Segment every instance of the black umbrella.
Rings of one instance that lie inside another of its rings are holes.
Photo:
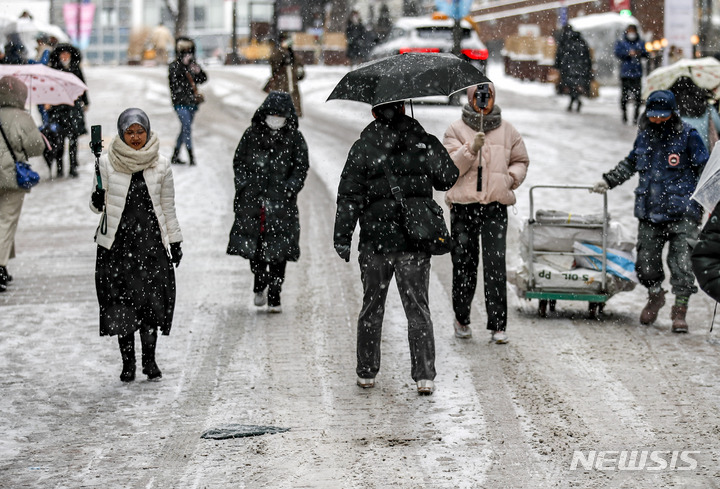
[[[345,75],[336,86],[327,100],[338,99],[353,100],[368,103],[374,106],[389,102],[434,95],[448,95],[472,86],[491,82],[484,74],[470,63],[448,53],[404,53],[365,63]]]

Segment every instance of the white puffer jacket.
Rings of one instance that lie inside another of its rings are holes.
[[[163,243],[167,250],[170,243],[180,242],[183,240],[178,220],[176,214],[174,199],[174,184],[172,170],[168,158],[158,154],[158,164],[144,170],[143,174],[161,230]],[[110,163],[107,154],[103,154],[100,159],[100,170],[102,186],[106,191],[107,230],[106,234],[101,234],[99,225],[95,237],[97,244],[107,249],[111,248],[123,213],[132,175],[116,171]],[[90,209],[97,214],[102,213],[91,204]],[[93,184],[93,191],[97,182],[94,175]]]

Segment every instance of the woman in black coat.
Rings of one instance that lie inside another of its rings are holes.
[[[271,91],[254,115],[250,126],[243,135],[235,152],[233,163],[236,193],[234,201],[235,220],[230,234],[227,253],[249,259],[254,278],[255,305],[259,307],[268,303],[268,312],[281,312],[280,296],[287,261],[297,261],[300,254],[299,242],[300,224],[298,215],[297,196],[303,187],[309,166],[307,145],[303,136],[298,129],[298,120],[291,96],[283,92]]]
[[[720,203],[718,203],[706,223],[692,252],[691,259],[694,273],[697,279],[700,288],[715,300],[720,302]]]
[[[560,73],[559,92],[569,94],[570,102],[567,110],[572,111],[574,102],[576,105],[576,112],[580,111],[581,104],[580,95],[588,95],[590,91],[590,83],[592,79],[592,61],[588,45],[583,36],[568,24],[563,29],[562,34],[557,46],[555,67]]]
[[[77,145],[79,136],[87,133],[84,112],[88,110],[89,104],[87,91],[75,100],[74,105],[64,105],[46,106],[49,124],[44,128],[43,132],[52,147],[44,152],[44,157],[50,169],[54,160],[57,166],[57,177],[63,176],[63,163],[64,141],[68,138],[69,167],[69,176],[77,178]],[[70,44],[62,43],[56,46],[50,55],[48,66],[55,69],[73,74],[81,80],[85,81],[80,65],[82,58],[80,51]]]

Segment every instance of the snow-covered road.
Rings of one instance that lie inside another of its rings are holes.
[[[478,293],[473,313],[475,338],[464,342],[453,337],[450,297],[451,265],[448,255],[433,259],[431,302],[437,347],[437,390],[432,397],[418,397],[410,377],[406,325],[398,295],[393,288],[388,299],[383,342],[383,362],[376,389],[364,391],[355,386],[355,321],[362,297],[356,256],[346,265],[332,249],[335,190],[348,149],[371,118],[366,104],[324,100],[347,68],[310,67],[302,85],[305,115],[300,126],[309,144],[312,170],[301,196],[301,261],[289,265],[281,315],[269,315],[252,305],[252,278],[247,261],[224,254],[232,218],[232,153],[264,94],[260,89],[269,73],[266,66],[209,68],[208,99],[194,122],[198,167],[175,167],[176,192],[185,256],[177,271],[178,303],[172,334],[159,340],[158,361],[165,377],[158,384],[140,380],[128,385],[119,382],[120,357],[115,340],[97,336],[97,306],[93,282],[96,216],[86,207],[94,178],[87,137],[81,139],[80,179],[45,180],[26,198],[17,238],[17,257],[8,266],[15,279],[0,301],[0,487],[17,488],[421,488],[600,488],[719,487],[720,385],[717,333],[707,333],[714,304],[701,293],[691,299],[688,336],[671,335],[668,305],[654,327],[641,327],[636,321],[645,296],[643,288],[611,297],[602,321],[586,320],[583,302],[558,303],[558,311],[543,320],[536,315],[537,304],[518,299],[510,287],[509,345],[486,344],[482,295]],[[490,66],[503,116],[522,132],[532,160],[511,219],[508,259],[511,268],[519,264],[518,230],[528,215],[528,187],[540,184],[590,184],[629,152],[635,129],[620,124],[616,88],[606,88],[578,114],[565,112],[566,99],[555,96],[551,87],[504,78],[500,67]],[[179,125],[169,102],[165,71],[159,68],[87,68],[91,102],[88,124],[101,124],[107,137],[113,134],[118,113],[135,105],[147,111],[164,153],[170,154]],[[288,433],[222,441],[200,439],[203,430],[231,423],[287,427]],[[542,194],[544,207],[581,212],[599,212],[599,198],[584,191]],[[460,112],[458,106],[414,105],[415,117],[438,138]],[[633,181],[610,192],[610,214],[634,235]],[[645,470],[617,471],[621,451],[652,451],[667,464],[648,460]],[[572,460],[577,450],[584,458],[605,450],[604,463],[588,471]],[[43,177],[48,175],[43,162],[35,162]]]

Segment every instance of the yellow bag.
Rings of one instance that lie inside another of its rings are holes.
[[[590,88],[588,96],[590,98],[595,98],[599,97],[599,90],[600,86],[599,82],[595,79],[594,79],[590,81]]]

